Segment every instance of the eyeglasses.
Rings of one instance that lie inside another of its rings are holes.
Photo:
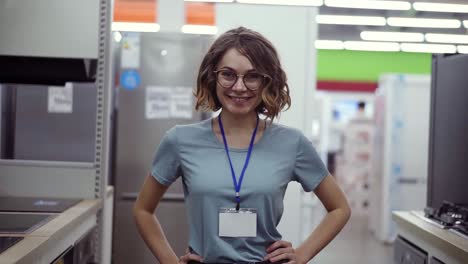
[[[217,82],[224,88],[229,89],[233,87],[238,80],[238,78],[242,78],[245,87],[252,91],[258,90],[264,84],[272,78],[268,75],[255,72],[249,72],[245,74],[237,74],[235,71],[227,69],[220,70],[214,71],[216,75]]]

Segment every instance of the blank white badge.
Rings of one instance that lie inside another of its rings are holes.
[[[221,208],[219,212],[219,237],[256,237],[257,233],[257,210],[253,208],[243,208],[238,211],[234,208]]]

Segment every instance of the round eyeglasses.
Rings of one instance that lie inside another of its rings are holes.
[[[249,72],[245,74],[237,74],[235,71],[227,69],[220,70],[214,71],[216,75],[217,82],[224,88],[229,89],[233,87],[238,80],[238,78],[242,78],[244,84],[246,88],[253,91],[257,90],[268,81],[272,78],[267,75],[256,72]]]

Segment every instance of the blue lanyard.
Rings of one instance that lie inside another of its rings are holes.
[[[236,194],[236,210],[238,211],[240,207],[240,192],[242,181],[244,177],[244,174],[248,165],[253,148],[255,136],[256,136],[257,128],[258,128],[259,118],[257,114],[257,117],[256,126],[253,132],[250,142],[244,166],[239,179],[239,183],[237,183],[235,172],[232,163],[229,152],[229,150],[224,130],[221,119],[221,115],[219,115],[218,120],[219,125],[223,139],[225,149],[229,162],[230,165],[233,182],[235,188]]]

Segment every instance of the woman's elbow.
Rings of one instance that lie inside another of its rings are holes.
[[[342,208],[344,222],[346,223],[350,219],[352,212],[352,211],[348,203],[346,203]]]
[[[351,216],[352,212],[352,211],[349,205],[347,205],[345,209],[346,222],[347,221],[348,221]]]
[[[143,206],[141,206],[138,202],[137,200],[133,206],[133,216],[135,220],[139,220],[137,219],[146,212],[146,211]]]

